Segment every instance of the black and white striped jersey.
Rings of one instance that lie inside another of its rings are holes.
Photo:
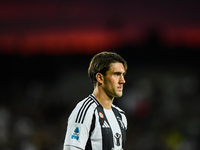
[[[68,119],[67,131],[66,134],[64,143],[64,147],[67,146],[72,146],[80,148],[84,150],[123,150],[126,138],[127,120],[124,111],[123,111],[114,105],[112,105],[112,109],[111,110],[107,110],[102,107],[96,99],[93,94],[92,94],[83,100],[79,102],[70,115]]]

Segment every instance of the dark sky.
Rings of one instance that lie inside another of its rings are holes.
[[[25,53],[29,54],[36,53],[90,53],[98,51],[102,49],[118,48],[124,45],[135,45],[143,43],[151,32],[155,32],[159,37],[160,41],[165,45],[171,47],[179,46],[193,48],[200,47],[200,0],[175,0],[137,0],[133,1],[129,0],[122,0],[118,1],[114,0],[106,1],[107,0],[97,1],[92,0],[90,1],[77,0],[69,1],[43,1],[45,0],[31,1],[4,1],[6,0],[0,2],[0,51],[4,53]]]

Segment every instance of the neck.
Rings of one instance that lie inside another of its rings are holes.
[[[112,98],[109,97],[105,92],[101,91],[97,88],[95,88],[93,92],[93,94],[101,105],[102,105],[102,107],[109,110],[109,108],[110,110],[114,99],[114,97]]]

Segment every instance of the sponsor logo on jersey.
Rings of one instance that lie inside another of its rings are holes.
[[[99,112],[99,116],[102,118],[104,118],[104,117],[103,113]]]
[[[75,127],[74,131],[71,137],[73,139],[79,140],[80,128],[81,127]]]
[[[120,146],[120,142],[121,134],[117,133],[114,135],[115,139],[115,144],[116,146]]]
[[[102,128],[110,128],[110,127],[106,121],[104,119],[104,124],[103,122]]]

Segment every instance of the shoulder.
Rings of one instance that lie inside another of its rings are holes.
[[[94,111],[98,105],[98,101],[97,103],[96,100],[90,95],[78,103],[72,112],[71,117],[75,119],[75,121],[74,119],[75,123],[79,123],[83,124],[84,120],[88,120],[88,119],[90,120],[92,118]]]
[[[94,108],[95,110],[98,105],[99,105],[96,99],[95,99],[90,95],[84,99],[77,104],[75,108],[76,109],[80,112],[84,113],[86,110],[86,112],[89,111],[94,111]]]
[[[90,96],[87,97],[79,102],[75,107],[70,115],[68,119],[67,130],[66,136],[65,145],[69,145],[79,147],[83,150],[87,142],[90,132],[91,126],[93,119],[94,110],[96,109],[97,105],[97,104],[94,99]]]
[[[116,111],[117,109],[120,114],[124,114],[125,116],[125,111],[124,111],[118,107],[113,104],[112,103],[112,107],[116,109]]]

